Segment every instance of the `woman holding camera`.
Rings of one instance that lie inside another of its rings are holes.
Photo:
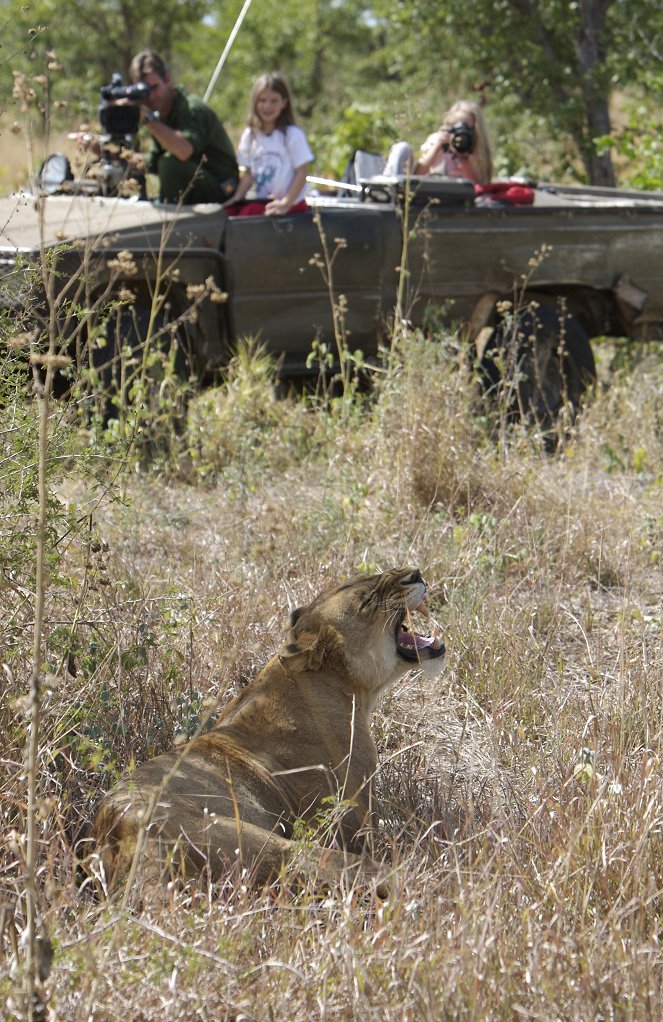
[[[478,103],[462,100],[455,103],[445,114],[440,128],[426,139],[422,146],[418,160],[414,159],[412,147],[407,142],[399,142],[392,146],[384,171],[385,175],[409,172],[418,175],[439,174],[467,179],[479,184],[488,184],[492,176],[492,154],[483,113]]]

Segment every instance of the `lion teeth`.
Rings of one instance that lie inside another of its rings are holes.
[[[399,645],[411,649],[420,649],[429,648],[437,650],[442,645],[442,641],[440,637],[435,635],[421,635],[408,629],[404,624],[401,628],[398,639]]]

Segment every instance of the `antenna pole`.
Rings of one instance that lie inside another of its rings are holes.
[[[242,8],[238,16],[206,90],[202,100],[207,102],[225,62],[227,56],[232,46],[247,12],[251,4],[252,0],[245,0]]]

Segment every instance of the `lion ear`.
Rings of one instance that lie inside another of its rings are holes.
[[[294,627],[301,615],[304,609],[302,606],[293,610],[290,615],[290,623],[291,627]]]
[[[288,639],[281,649],[279,655],[282,662],[287,662],[288,669],[293,671],[314,670],[319,670],[337,654],[342,645],[342,638],[339,632],[330,625],[324,624],[317,632],[303,631],[296,636],[292,629]]]

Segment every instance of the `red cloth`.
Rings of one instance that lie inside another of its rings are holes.
[[[245,216],[256,216],[265,215],[266,202],[249,201],[245,203],[236,203],[226,207],[227,214],[232,217]],[[287,214],[307,212],[308,206],[305,200],[301,201],[293,205]]]
[[[490,200],[517,205],[531,205],[534,201],[534,189],[530,186],[508,180],[475,185],[475,195],[484,196]]]

